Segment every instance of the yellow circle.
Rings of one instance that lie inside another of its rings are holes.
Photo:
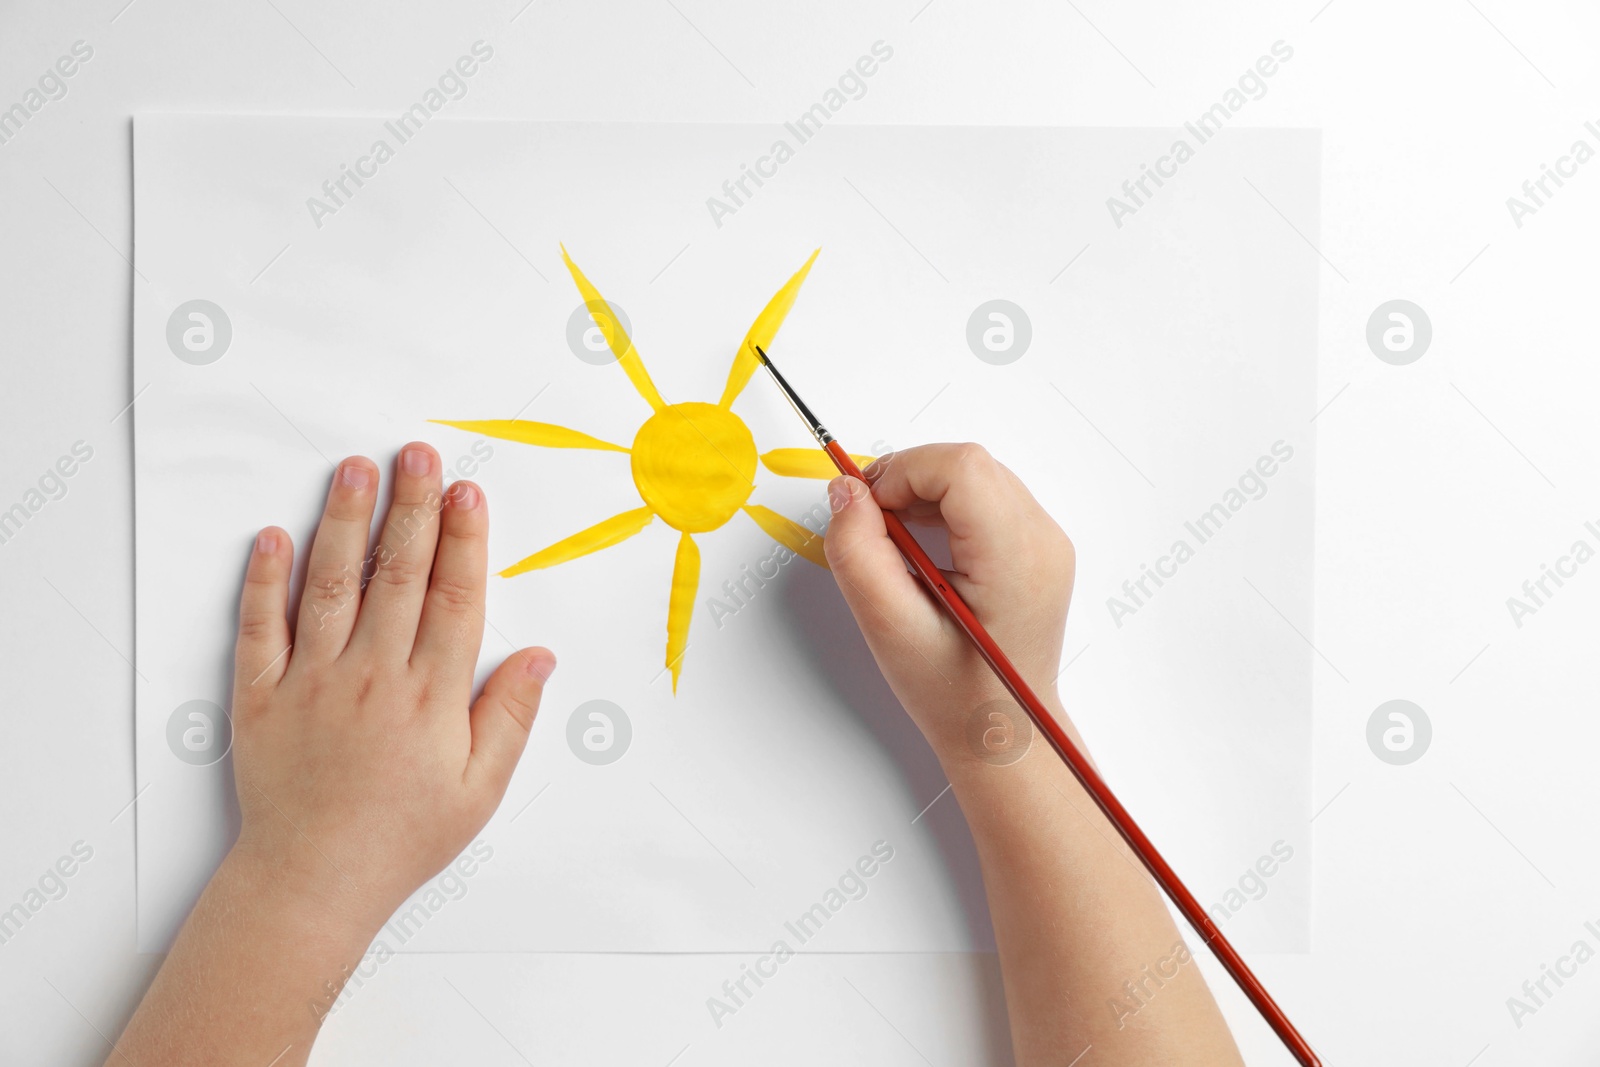
[[[631,446],[631,471],[641,497],[667,525],[682,532],[695,533],[716,529],[726,523],[751,496],[758,457],[751,433],[739,417],[717,405],[687,401],[662,408],[641,426]]]

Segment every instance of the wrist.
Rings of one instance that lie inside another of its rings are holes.
[[[907,709],[949,776],[972,769],[1003,768],[1038,755],[1055,759],[1049,740],[1022,706],[997,683],[941,703],[940,708],[920,707]],[[1083,744],[1054,689],[1035,691],[1051,717],[1081,749]]]
[[[310,935],[336,948],[364,950],[389,914],[348,875],[334,868],[325,858],[297,850],[281,852],[259,848],[241,838],[229,852],[214,877],[211,885],[266,924],[286,924],[300,936]]]

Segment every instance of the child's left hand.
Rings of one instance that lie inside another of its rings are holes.
[[[303,1067],[319,1027],[380,927],[414,891],[464,850],[497,808],[527,740],[554,657],[542,647],[522,650],[500,665],[468,710],[485,619],[487,509],[479,487],[460,481],[443,493],[439,455],[423,443],[405,445],[397,464],[394,499],[374,552],[367,554],[380,477],[372,460],[352,456],[336,469],[310,557],[293,635],[288,620],[293,549],[287,533],[273,526],[260,532],[251,553],[241,603],[235,662],[232,757],[242,820],[239,838],[197,901],[153,983],[106,1063],[158,1063],[172,1067]]]
[[[440,458],[430,446],[407,444],[397,464],[394,499],[374,553],[367,552],[379,481],[377,466],[361,456],[344,460],[336,471],[311,552],[292,645],[287,615],[293,547],[281,528],[262,530],[250,559],[241,603],[233,704],[233,759],[243,826],[229,863],[300,889],[359,926],[378,924],[468,845],[496,809],[524,748],[554,656],[543,648],[524,649],[499,666],[468,713],[474,672],[483,633],[488,519],[483,493],[474,483],[458,482],[442,492]]]

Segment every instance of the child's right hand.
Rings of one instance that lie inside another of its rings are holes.
[[[1105,990],[1118,997],[1126,976],[1149,972],[1152,960],[1191,961],[1156,884],[1064,762],[1045,751],[1017,760],[1012,743],[994,744],[991,700],[1015,704],[963,632],[905,565],[886,532],[882,509],[894,510],[904,521],[947,527],[953,567],[948,579],[1081,750],[1054,690],[1075,569],[1073,545],[1015,476],[976,445],[935,444],[885,456],[866,470],[872,489],[853,479],[838,478],[828,487],[835,514],[824,543],[831,568],[882,672],[940,759],[980,860],[1003,978],[1015,1061],[1020,1067],[1062,1063],[1087,1047],[1100,1067],[1141,1067],[1151,1063],[1241,1067],[1243,1062],[1198,968],[1186,966],[1165,982],[1155,1002],[1134,998],[1139,1019],[1125,1026],[1130,1009],[1111,1011],[1084,990]]]
[[[1016,476],[976,444],[933,444],[885,455],[866,470],[873,489],[852,478],[838,477],[828,487],[834,515],[825,540],[830,568],[879,666],[898,698],[942,758],[971,754],[965,739],[970,718],[987,702],[1010,697],[971,643],[905,564],[886,532],[881,508],[894,511],[910,524],[942,525],[948,529],[952,562],[951,583],[1042,698],[1055,705],[1053,681],[1059,671],[1063,634],[1074,579],[1075,557],[1072,543]]]

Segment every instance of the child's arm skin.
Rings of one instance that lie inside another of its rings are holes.
[[[981,759],[968,742],[969,720],[984,704],[1009,696],[972,646],[905,566],[886,533],[880,505],[909,521],[943,525],[948,529],[953,569],[949,579],[1081,748],[1081,742],[1054,689],[1076,562],[1072,544],[1014,475],[976,445],[939,444],[884,456],[867,471],[872,487],[841,477],[829,486],[834,515],[825,543],[832,572],[887,680],[940,759],[976,841],[997,941],[1017,1065],[1065,1067],[1092,1044],[1085,1067],[1147,1067],[1152,1064],[1217,1067],[1243,1064],[1224,1021],[1187,951],[1173,959],[1180,938],[1157,888],[1082,787],[1040,737],[1022,760],[1005,766]],[[1124,982],[1143,985],[1137,1014]],[[1146,974],[1180,972],[1159,987]],[[1123,1001],[1122,1019],[1110,1002]]]
[[[337,468],[313,546],[292,645],[287,615],[293,546],[280,528],[262,530],[251,554],[241,603],[233,701],[233,761],[242,820],[239,839],[207,886],[107,1064],[290,1066],[305,1064],[323,1013],[384,922],[409,895],[464,850],[496,809],[523,750],[554,656],[543,648],[524,649],[503,662],[468,710],[482,632],[488,514],[481,489],[461,481],[442,494],[440,457],[426,444],[412,443],[396,465],[394,502],[374,554],[367,554],[379,479],[377,467],[364,457],[347,459]]]

